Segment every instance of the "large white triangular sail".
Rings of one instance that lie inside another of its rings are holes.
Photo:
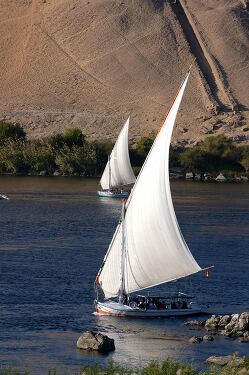
[[[107,163],[100,181],[101,187],[105,190],[122,186],[134,183],[136,179],[131,166],[129,156],[128,146],[128,142],[129,118],[128,118],[123,127],[116,142],[109,159]]]
[[[189,73],[181,86],[173,104],[145,162],[131,193],[126,205],[126,212],[124,221],[126,242],[125,281],[125,292],[129,293],[187,276],[200,271],[201,269],[193,257],[182,235],[175,214],[171,196],[169,176],[169,153],[171,137],[176,117],[188,79]],[[119,226],[116,231],[104,263],[99,273],[98,279],[106,298],[117,296],[119,292],[120,284],[121,238],[121,227]]]

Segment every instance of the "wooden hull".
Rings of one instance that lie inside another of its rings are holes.
[[[111,191],[98,191],[97,193],[99,197],[108,198],[128,198],[129,194],[130,193],[126,192],[115,193]]]
[[[98,302],[96,308],[95,314],[100,315],[107,315],[119,317],[161,317],[170,317],[198,315],[199,314],[204,313],[203,309],[199,306],[194,304],[195,303],[190,303],[189,307],[185,309],[144,309],[134,308],[114,302],[103,302],[105,303]]]

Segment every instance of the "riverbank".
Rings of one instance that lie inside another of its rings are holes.
[[[56,134],[47,138],[33,140],[27,139],[24,131],[18,124],[14,125],[0,121],[0,173],[7,173],[27,175],[36,175],[97,177],[102,174],[114,144],[109,141],[95,142],[88,140],[79,128],[67,129],[64,134]],[[209,136],[204,141],[189,148],[183,147],[171,147],[169,158],[172,178],[191,178],[195,180],[213,180],[221,173],[227,179],[247,179],[249,175],[249,146],[239,146],[220,133],[216,136]],[[129,154],[134,173],[138,174],[154,141],[156,134],[151,132],[147,137],[143,137],[134,144],[130,145]]]
[[[92,366],[83,365],[79,371],[73,372],[73,375],[151,375],[249,375],[249,357],[240,357],[236,354],[226,357],[209,357],[206,362],[207,364],[207,368],[203,371],[196,370],[191,363],[187,364],[182,364],[174,361],[168,358],[161,362],[154,361],[148,364],[147,366],[138,368],[123,368],[117,365],[111,360],[105,368],[97,364],[93,364]],[[23,371],[9,367],[3,367],[0,371],[0,375],[33,375],[28,371]],[[48,375],[72,374],[66,368],[63,373],[54,369],[48,370]],[[209,362],[212,366],[208,366]],[[215,358],[218,360],[215,363]]]

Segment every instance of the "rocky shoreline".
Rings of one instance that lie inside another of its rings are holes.
[[[239,314],[223,315],[212,315],[209,319],[205,320],[191,320],[184,323],[187,326],[205,329],[209,333],[203,336],[195,336],[191,337],[189,341],[192,343],[199,343],[203,341],[214,341],[214,335],[220,334],[221,335],[232,338],[239,338],[240,342],[244,343],[249,342],[249,312],[244,312]]]

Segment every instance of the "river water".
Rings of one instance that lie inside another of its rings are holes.
[[[248,352],[248,345],[217,335],[214,342],[195,345],[188,343],[189,337],[202,334],[183,325],[184,319],[179,318],[161,319],[135,319],[93,316],[93,281],[110,241],[120,214],[120,201],[101,199],[96,196],[98,181],[93,179],[53,177],[24,177],[2,176],[0,180],[0,191],[9,194],[10,201],[0,201],[0,365],[11,364],[16,367],[29,370],[34,375],[47,374],[48,368],[56,368],[62,372],[79,370],[83,364],[99,363],[105,365],[111,357],[118,365],[140,367],[152,360],[160,360],[169,357],[182,361],[190,361],[198,368],[203,367],[203,360],[213,354],[229,354],[235,351],[244,354]],[[202,267],[215,265],[210,277],[206,278],[201,274],[159,287],[155,291],[166,292],[179,290],[195,295],[198,302],[207,304],[213,313],[229,313],[249,310],[248,290],[249,246],[249,184],[210,184],[186,182],[172,182],[172,194],[177,217],[184,236],[194,256]],[[116,351],[107,356],[76,350],[76,341],[82,331],[91,329],[104,332],[115,339]]]

